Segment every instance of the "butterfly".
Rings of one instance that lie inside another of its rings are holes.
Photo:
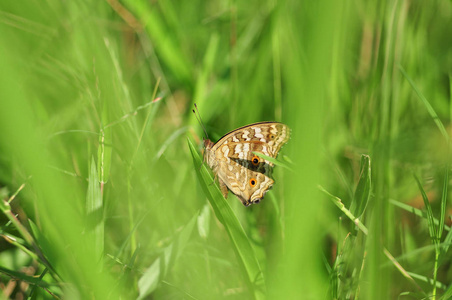
[[[265,194],[272,188],[274,181],[271,176],[274,164],[258,156],[254,153],[260,153],[273,158],[276,158],[282,146],[289,140],[290,134],[290,130],[288,126],[282,123],[276,122],[260,122],[244,126],[234,130],[226,134],[215,143],[208,139],[204,139],[204,160],[212,170],[218,180],[221,192],[226,199],[229,190],[238,197],[245,206],[258,203],[262,200]]]

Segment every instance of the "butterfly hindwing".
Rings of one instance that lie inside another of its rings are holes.
[[[247,206],[253,203],[258,203],[264,196],[267,191],[271,189],[272,185],[274,184],[274,180],[270,177],[258,172],[254,172],[241,167],[237,174],[239,178],[243,178],[243,180],[234,180],[233,175],[229,172],[223,173],[221,170],[224,170],[224,166],[220,166],[218,176],[220,182],[224,182],[220,186],[223,184],[227,186],[227,188],[239,198],[245,206]],[[227,196],[227,192],[223,192],[223,195]]]

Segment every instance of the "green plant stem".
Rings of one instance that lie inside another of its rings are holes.
[[[435,247],[435,262],[434,266],[433,283],[432,300],[435,300],[436,298],[436,286],[437,278],[438,264],[440,252],[440,248],[438,244],[438,247]]]

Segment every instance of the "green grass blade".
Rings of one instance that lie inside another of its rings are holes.
[[[131,241],[134,234],[138,227],[139,226],[143,223],[148,215],[149,212],[147,212],[143,214],[138,221],[136,221],[132,229],[124,239],[120,246],[114,255],[109,256],[112,257],[114,259],[116,259],[122,255],[127,246],[131,246]]]
[[[94,158],[92,159],[90,170],[88,188],[86,202],[86,210],[88,221],[88,239],[94,248],[95,254],[98,259],[102,257],[104,250],[104,231],[103,204],[100,185],[98,180],[98,176],[96,168],[96,164]]]
[[[393,199],[390,199],[389,202],[394,205],[417,216],[427,219],[427,214],[426,212],[419,209],[413,207],[407,204],[397,201]],[[436,218],[434,218],[433,221],[436,226],[439,226],[439,220]],[[445,230],[450,232],[450,227],[446,225],[444,225],[444,228]]]
[[[445,238],[443,243],[442,244],[442,249],[439,259],[440,266],[442,263],[447,257],[446,252],[447,254],[448,250],[452,244],[452,230],[450,231],[449,231]]]
[[[205,239],[209,236],[210,228],[211,211],[207,203],[202,209],[200,215],[199,215],[197,220],[198,234],[199,234],[201,238]]]
[[[372,185],[371,184],[371,161],[369,155],[361,155],[361,163],[360,174],[358,184],[355,191],[354,197],[350,206],[351,213],[359,218],[362,216],[367,206],[368,202],[370,198]]]
[[[448,287],[444,284],[440,282],[436,281],[436,282],[432,279],[426,276],[420,275],[412,272],[408,272],[411,277],[419,280],[420,281],[428,283],[431,285],[437,285],[435,286],[444,290]]]
[[[9,277],[14,279],[23,281],[36,286],[46,289],[50,287],[51,285],[41,279],[34,276],[29,276],[21,272],[10,270],[1,266],[0,267],[0,273],[1,273]]]
[[[446,140],[447,141],[449,141],[449,136],[445,128],[437,114],[427,99],[421,92],[417,87],[413,80],[411,79],[402,66],[398,66],[403,75],[407,80],[410,84],[427,109],[427,110],[432,118],[436,124],[441,133]]]
[[[442,234],[444,229],[445,223],[446,210],[448,193],[449,177],[449,165],[447,165],[445,169],[445,170],[442,193],[441,200],[441,211],[439,224],[438,231],[438,237],[437,235],[438,240],[441,240]]]
[[[209,81],[215,62],[215,58],[217,54],[218,50],[219,38],[218,34],[213,34],[210,38],[204,57],[202,65],[203,67],[200,74],[197,78],[195,90],[194,95],[194,99],[199,106],[203,107],[205,99],[208,93]],[[193,115],[191,115],[193,120]]]
[[[158,160],[165,152],[172,143],[176,140],[183,134],[188,130],[188,126],[187,126],[180,128],[173,132],[162,144],[160,148],[157,152],[157,153],[153,158],[154,161]]]
[[[417,184],[422,196],[424,203],[427,215],[428,227],[430,236],[432,240],[433,245],[437,246],[438,242],[436,231],[437,233],[436,227],[434,222],[434,218],[430,203],[428,198],[418,177],[414,174],[413,175]]]
[[[329,196],[331,200],[357,227],[366,235],[368,235],[368,231],[367,227],[363,224],[359,218],[355,216],[346,208],[341,199],[333,195],[326,190],[321,186],[317,187],[324,193],[328,196]]]
[[[136,1],[126,0],[125,5],[130,8],[138,18],[142,20],[145,25],[145,29],[150,38],[155,42],[153,45],[156,51],[163,63],[167,64],[170,69],[181,81],[185,81],[190,78],[193,68],[190,64],[191,60],[187,58],[180,45],[179,40],[168,38],[168,37],[175,33],[166,27],[168,25],[156,6],[150,4],[144,1]]]
[[[5,232],[1,229],[0,230],[0,235],[2,239],[15,247],[16,247],[21,250],[28,255],[33,259],[38,260],[39,258],[34,252],[28,249],[25,245],[26,245],[25,241],[21,238],[13,235],[9,233]]]
[[[99,180],[103,185],[107,182],[109,177],[111,164],[112,146],[112,137],[111,128],[106,128],[100,131],[99,139],[98,156],[98,173]]]
[[[252,153],[272,163],[276,166],[280,166],[289,170],[293,172],[294,172],[288,165],[276,159],[265,155],[261,153],[255,152]]]
[[[443,232],[444,228],[448,226],[445,225],[445,219],[447,203],[448,192],[449,178],[449,165],[447,165],[445,169],[442,194],[441,201],[441,214],[438,229],[438,239],[440,242]],[[449,231],[445,238],[443,243],[441,245],[441,251],[438,260],[441,266],[452,241],[452,231]]]
[[[188,143],[193,159],[195,170],[202,187],[210,203],[214,210],[217,217],[224,226],[234,247],[236,253],[240,264],[244,269],[248,283],[253,290],[253,293],[256,299],[264,299],[262,292],[265,286],[263,274],[250,242],[241,224],[216,184],[212,184],[214,180],[207,169],[206,165],[202,163],[201,159],[193,143],[188,138]]]
[[[452,284],[450,284],[445,292],[441,298],[442,299],[447,300],[452,298]]]
[[[102,102],[101,113],[102,127],[100,131],[99,137],[98,158],[98,171],[99,181],[101,185],[105,184],[108,180],[110,172],[111,163],[112,147],[112,127],[106,127],[104,126],[110,123],[109,112],[110,102],[105,100]],[[106,47],[109,52],[112,62],[115,67],[116,73],[118,80],[122,78],[121,74],[118,70],[119,68],[117,67],[118,63],[114,52],[108,41],[109,40],[105,40]],[[125,91],[126,99],[128,94]],[[103,185],[102,188],[103,191]]]

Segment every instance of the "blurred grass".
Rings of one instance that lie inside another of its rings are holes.
[[[5,203],[0,206],[0,297],[61,298],[209,298],[391,299],[406,296],[417,299],[448,299],[452,293],[450,262],[450,145],[452,45],[452,3],[444,0],[430,2],[394,1],[220,1],[78,1],[17,2],[8,0],[0,2],[0,194]],[[198,170],[208,178],[205,168],[199,169],[195,145],[187,146],[186,134],[201,148],[202,130],[190,111],[195,101],[212,141],[242,125],[265,120],[283,121],[292,128],[292,137],[281,153],[290,157],[292,170],[275,167],[276,185],[260,204],[245,208],[232,194],[225,202],[220,194],[208,200],[202,188],[217,192],[197,177]],[[346,215],[351,210],[369,234],[363,234]],[[340,210],[328,199],[342,199]],[[321,194],[316,186],[321,185],[330,195]],[[214,205],[223,202],[223,210]]]

